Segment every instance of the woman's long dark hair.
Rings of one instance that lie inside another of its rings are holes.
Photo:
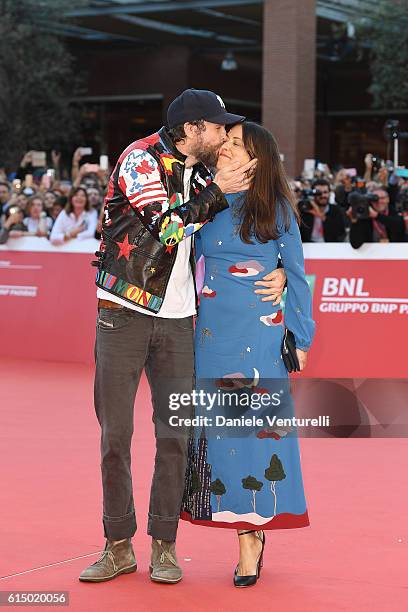
[[[243,242],[252,244],[251,236],[256,238],[261,243],[277,239],[280,235],[277,226],[277,206],[281,207],[285,230],[289,229],[290,221],[288,208],[285,203],[291,207],[299,224],[300,216],[284,170],[276,140],[268,130],[256,123],[244,121],[242,125],[244,146],[251,158],[257,158],[257,166],[252,180],[241,207],[241,221],[240,236]]]
[[[89,212],[90,208],[90,207],[88,195],[86,190],[84,187],[78,186],[79,187],[72,188],[70,192],[68,197],[68,201],[65,207],[65,211],[69,214],[69,213],[73,212],[73,207],[72,200],[73,198],[77,193],[82,191],[85,194],[86,202],[84,210]]]

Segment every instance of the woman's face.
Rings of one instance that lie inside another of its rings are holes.
[[[251,158],[244,146],[242,125],[238,124],[230,129],[227,135],[228,141],[221,146],[217,164],[217,169],[221,169],[233,162],[239,161],[243,164],[247,163]]]
[[[43,210],[43,205],[42,200],[38,199],[34,199],[32,203],[30,211],[30,215],[32,219],[37,219],[40,217],[41,213]]]
[[[72,204],[75,211],[80,211],[84,210],[86,203],[86,197],[85,193],[81,190],[76,193],[72,198]]]
[[[46,209],[51,209],[56,200],[56,195],[52,192],[49,191],[45,194],[44,199],[44,204]]]
[[[28,200],[27,196],[23,194],[19,194],[16,199],[16,205],[17,205],[23,210],[25,210],[27,206]]]

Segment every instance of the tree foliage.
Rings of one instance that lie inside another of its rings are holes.
[[[226,493],[226,489],[224,484],[223,483],[220,479],[217,479],[211,483],[210,492],[217,496],[222,495]]]
[[[67,50],[62,39],[53,33],[53,29],[62,23],[67,4],[64,0],[0,0],[0,162],[11,168],[16,165],[24,152],[30,149],[48,149],[58,144],[70,143],[77,136],[78,122],[77,112],[70,103],[70,99],[78,91],[79,83],[73,64],[73,59]],[[80,0],[76,3],[70,1],[70,6],[84,3]]]
[[[221,480],[217,478],[216,480],[211,483],[210,489],[211,493],[215,495],[217,499],[217,509],[219,513],[220,509],[221,496],[225,494],[226,493],[226,489],[224,484]]]
[[[273,454],[271,458],[269,467],[265,471],[264,473],[267,480],[274,482],[282,480],[287,477],[283,468],[282,463],[276,454]]]
[[[373,6],[373,12],[361,22],[357,30],[359,41],[369,47],[371,83],[369,90],[373,97],[373,108],[399,109],[408,108],[408,80],[406,76],[408,61],[408,13],[406,0],[378,0]]]

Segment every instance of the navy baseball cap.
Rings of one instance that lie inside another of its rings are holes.
[[[207,90],[187,89],[171,102],[167,111],[167,122],[169,129],[173,128],[184,123],[202,119],[214,124],[229,125],[239,123],[245,120],[245,117],[227,112],[223,101],[221,97],[212,92]]]

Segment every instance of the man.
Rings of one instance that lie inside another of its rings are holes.
[[[194,371],[193,336],[193,316],[196,311],[192,234],[229,205],[222,192],[237,192],[247,188],[256,159],[242,166],[238,163],[216,173],[213,180],[208,168],[215,167],[219,149],[226,139],[225,126],[242,121],[243,117],[228,113],[220,97],[211,92],[189,89],[172,102],[167,112],[168,128],[133,143],[122,153],[111,176],[105,206],[103,229],[96,282],[99,310],[96,343],[95,409],[102,431],[101,442],[103,494],[103,521],[106,544],[100,559],[81,573],[80,580],[100,582],[137,569],[131,541],[136,529],[131,473],[131,445],[134,401],[141,373],[145,369],[151,390],[156,441],[156,454],[148,518],[148,532],[152,537],[151,580],[164,583],[176,583],[183,577],[175,553],[175,541],[184,487],[187,456],[188,426],[171,431],[168,422],[170,393],[192,393]],[[276,273],[279,281],[262,283],[269,288],[257,291],[277,296],[283,291],[284,274]],[[184,406],[177,412],[180,419],[192,417],[191,406]]]
[[[9,183],[5,181],[0,181],[0,216],[6,213],[11,203],[11,191]]]
[[[359,248],[363,243],[370,242],[405,242],[405,225],[403,216],[394,211],[390,207],[390,197],[388,191],[384,188],[378,188],[371,191],[379,199],[369,207],[369,218],[365,219],[357,219],[353,217],[351,207],[346,211],[351,220],[350,237],[350,242],[353,248]]]
[[[325,179],[318,179],[313,183],[312,188],[318,191],[311,203],[311,210],[301,210],[302,225],[301,226],[301,236],[303,242],[340,242],[344,240],[345,234],[345,221],[343,213],[340,207],[329,203],[330,193],[330,183]]]

